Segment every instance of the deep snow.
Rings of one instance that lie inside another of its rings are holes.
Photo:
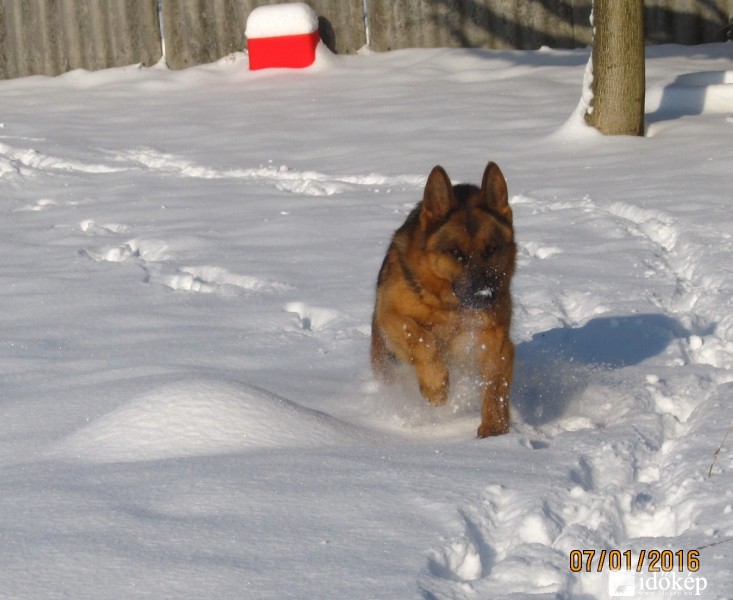
[[[722,442],[733,421],[733,219],[731,212],[733,105],[731,45],[648,48],[647,138],[605,138],[582,126],[575,113],[589,51],[499,52],[439,49],[334,57],[322,51],[315,66],[301,71],[248,71],[245,54],[180,72],[133,67],[0,82],[0,185],[1,189],[0,342],[0,598],[380,598],[569,598],[584,600],[609,598],[609,571],[575,574],[570,569],[571,550],[700,551],[700,571],[689,576],[705,598],[733,598],[733,434]],[[520,247],[513,336],[518,348],[512,433],[499,438],[475,440],[479,408],[465,380],[445,408],[426,407],[409,380],[387,390],[372,381],[367,358],[374,280],[389,238],[417,200],[431,166],[441,163],[455,181],[477,181],[488,159],[498,162],[507,176]],[[651,574],[648,560],[631,581],[641,598],[672,584],[672,574]]]

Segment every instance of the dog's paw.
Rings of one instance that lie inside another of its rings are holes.
[[[429,382],[421,381],[419,383],[421,393],[426,400],[431,404],[435,406],[441,406],[447,403],[448,397],[448,376],[446,372],[439,377],[435,377],[437,382],[433,381]]]
[[[482,422],[477,431],[477,438],[483,438],[505,434],[509,432],[509,428],[508,424],[493,422]]]

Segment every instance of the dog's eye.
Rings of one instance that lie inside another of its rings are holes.
[[[487,258],[489,257],[496,252],[497,252],[498,248],[496,245],[490,244],[485,247],[482,253],[483,258]]]
[[[457,262],[462,263],[467,261],[468,257],[461,249],[457,248],[452,248],[449,252]]]

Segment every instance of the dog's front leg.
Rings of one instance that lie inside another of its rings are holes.
[[[415,370],[421,393],[431,404],[442,405],[447,401],[449,382],[449,374],[443,355],[443,349],[439,347],[435,335],[410,317],[389,318],[383,325],[383,329],[389,341],[390,348],[402,361],[412,364]]]
[[[482,419],[477,433],[480,438],[508,433],[510,420],[509,397],[513,374],[514,352],[514,346],[509,338],[499,335],[492,331],[488,331],[483,335],[479,336],[477,352],[483,390]]]

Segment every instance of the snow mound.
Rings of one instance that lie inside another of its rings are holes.
[[[733,70],[686,73],[680,75],[672,82],[663,86],[654,86],[649,89],[646,96],[647,126],[647,136],[652,137],[667,129],[669,123],[685,117],[706,115],[711,116],[730,115],[733,103]],[[726,119],[730,123],[730,116]]]
[[[318,27],[318,19],[316,13],[307,4],[300,2],[276,5],[262,6],[253,9],[247,20],[245,35],[249,38],[275,37],[284,36],[306,34],[314,32]]]
[[[662,87],[651,89],[647,95],[647,111],[653,111],[651,118],[656,119],[663,117],[670,118],[687,114],[727,114],[731,112],[731,104],[733,100],[733,71],[709,71],[681,74],[672,83]]]
[[[192,381],[172,384],[146,394],[123,405],[62,440],[50,453],[52,458],[68,459],[99,463],[148,461],[184,457],[235,453],[256,449],[304,447],[332,444],[349,437],[348,426],[322,413],[305,408],[288,400],[260,389],[239,384],[202,381]]]

